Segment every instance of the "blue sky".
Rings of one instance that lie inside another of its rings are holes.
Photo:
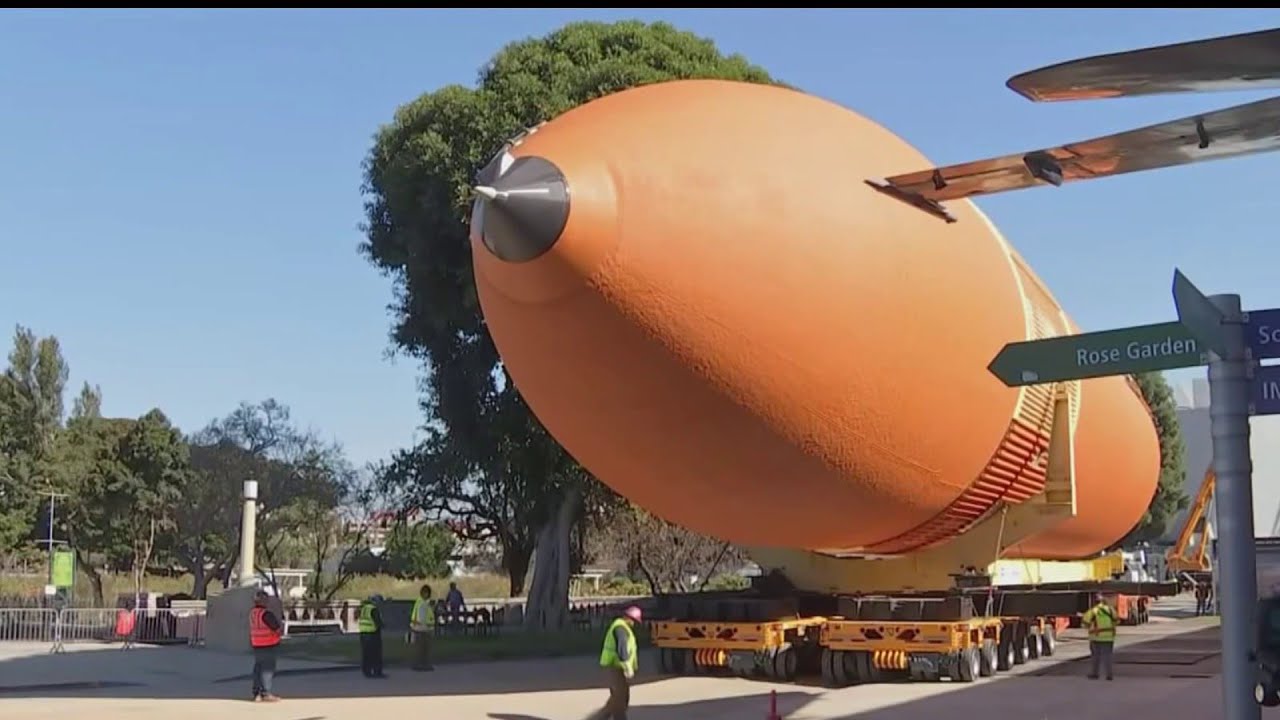
[[[343,442],[356,462],[371,461],[412,442],[420,422],[413,361],[387,359],[391,285],[356,253],[362,216],[361,164],[374,132],[399,105],[448,83],[472,83],[480,66],[507,42],[547,32],[574,19],[667,19],[750,58],[789,83],[846,105],[888,126],[942,164],[1079,140],[1261,97],[1238,93],[1037,106],[1002,85],[1011,74],[1073,57],[1280,25],[1280,11],[567,11],[347,11],[304,12],[226,11],[7,12],[0,21],[0,313],[5,346],[16,322],[62,339],[75,387],[85,380],[102,385],[106,413],[134,416],[158,405],[186,430],[197,429],[241,402],[274,397],[293,407],[295,419]],[[979,202],[1039,272],[1078,322],[1088,330],[1172,319],[1171,270],[1179,266],[1207,292],[1239,291],[1252,309],[1280,305],[1274,190],[1280,180],[1280,155],[1265,155],[1051,189],[1042,187]]]

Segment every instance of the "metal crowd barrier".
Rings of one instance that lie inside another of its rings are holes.
[[[0,608],[0,641],[19,642],[52,642],[54,637],[54,627],[56,623],[57,611],[52,609],[38,608]]]
[[[51,642],[51,653],[64,653],[66,644],[93,643],[121,643],[121,649],[126,650],[137,644],[198,646],[204,642],[205,610],[163,608],[159,609],[140,608],[135,610],[106,608],[24,609],[0,608],[0,641]]]

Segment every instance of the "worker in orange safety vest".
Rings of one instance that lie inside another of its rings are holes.
[[[277,651],[283,632],[283,627],[278,617],[267,607],[268,594],[259,589],[254,595],[254,605],[249,614],[249,629],[250,643],[254,657],[253,676],[253,702],[277,702],[280,698],[273,693],[273,682],[277,661]]]

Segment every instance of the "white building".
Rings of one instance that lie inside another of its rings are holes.
[[[1251,445],[1253,464],[1253,508],[1255,537],[1280,536],[1280,481],[1280,416],[1263,416],[1251,418]],[[1185,460],[1186,476],[1185,491],[1193,500],[1200,487],[1205,472],[1212,460],[1208,384],[1206,379],[1198,378],[1189,383],[1175,386],[1181,430],[1186,448]],[[1172,542],[1180,531],[1187,515],[1184,511],[1170,525],[1166,533],[1166,539]],[[1214,518],[1212,508],[1209,516],[1211,523]]]

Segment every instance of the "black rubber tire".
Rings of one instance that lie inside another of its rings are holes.
[[[860,657],[863,653],[851,651],[840,652],[844,674],[850,684],[859,684],[867,681],[863,672]]]
[[[957,672],[952,674],[952,678],[961,682],[970,683],[975,681],[980,676],[981,664],[980,656],[981,654],[977,647],[969,647],[960,651],[957,661]]]
[[[1261,706],[1266,707],[1273,707],[1280,706],[1280,693],[1278,693],[1276,688],[1269,683],[1260,680],[1255,684],[1254,695],[1255,702]]]
[[[777,680],[781,679],[776,674],[778,666],[776,661],[779,648],[770,648],[766,653],[763,660],[762,669],[765,677],[771,680]]]
[[[979,653],[980,657],[979,674],[982,677],[991,677],[996,673],[997,659],[997,648],[994,640],[988,638],[983,640]]]
[[[879,683],[882,679],[882,674],[878,668],[873,664],[871,652],[862,651],[857,653],[858,656],[857,661],[859,669],[859,674],[863,683]]]
[[[847,670],[846,659],[848,653],[844,651],[833,651],[832,671],[836,681],[840,687],[846,687],[852,684],[852,681]]]
[[[1026,637],[1027,657],[1029,661],[1038,659],[1040,657],[1041,643],[1040,633],[1038,632],[1038,628],[1033,630],[1029,628],[1029,631]]]
[[[659,649],[659,669],[661,674],[666,675],[670,675],[674,674],[673,648],[663,647]]]
[[[1029,659],[1028,655],[1027,630],[1026,624],[1022,622],[1018,622],[1014,626],[1012,641],[1012,647],[1014,655],[1014,664],[1019,665],[1026,664]]]
[[[833,688],[842,687],[838,683],[836,677],[834,664],[836,660],[836,653],[828,648],[823,648],[820,660],[820,667],[821,675],[824,687]]]
[[[795,680],[798,665],[798,658],[794,648],[788,646],[777,650],[772,659],[773,672],[771,677],[776,680],[788,682]]]
[[[997,647],[996,664],[997,669],[1002,672],[1009,671],[1016,663],[1016,654],[1013,647],[1013,636],[1010,628],[1006,627],[1000,636],[999,642]]]
[[[1052,623],[1045,624],[1044,630],[1040,636],[1041,644],[1040,653],[1042,657],[1052,657],[1056,651],[1056,624]]]

